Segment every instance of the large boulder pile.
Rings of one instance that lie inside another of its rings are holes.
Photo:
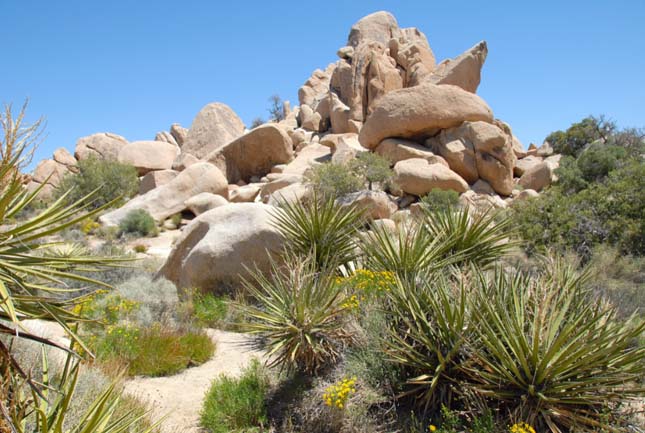
[[[386,226],[408,214],[413,204],[434,189],[457,191],[464,205],[479,207],[506,207],[513,199],[529,199],[553,182],[560,158],[547,143],[525,149],[506,123],[496,118],[488,104],[477,93],[488,51],[487,42],[480,42],[454,58],[437,61],[425,35],[416,28],[401,28],[389,12],[376,12],[361,19],[351,27],[346,44],[337,51],[339,59],[325,68],[315,70],[298,91],[299,106],[284,103],[284,119],[248,130],[231,107],[219,102],[208,104],[198,112],[189,129],[173,123],[168,131],[157,132],[153,141],[130,141],[113,133],[97,133],[78,140],[74,155],[60,148],[51,159],[40,162],[33,174],[30,189],[45,184],[43,191],[50,194],[66,174],[75,172],[77,162],[88,158],[115,160],[135,166],[141,178],[139,196],[101,217],[102,224],[116,225],[133,209],[146,209],[159,223],[179,212],[197,217],[188,226],[160,273],[180,285],[209,288],[221,281],[238,281],[244,266],[267,266],[265,248],[274,249],[281,244],[268,221],[269,208],[283,201],[299,201],[311,195],[306,178],[313,166],[326,163],[347,164],[363,152],[375,152],[390,161],[395,181],[383,191],[361,191],[339,198],[338,203],[360,205],[369,217]]]

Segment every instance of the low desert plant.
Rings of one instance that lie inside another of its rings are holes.
[[[212,327],[217,326],[222,324],[226,318],[228,312],[230,300],[222,296],[216,296],[210,293],[204,293],[197,291],[195,291],[192,296],[193,315],[196,319],[198,324],[202,326]]]
[[[107,332],[96,340],[95,349],[99,361],[125,366],[129,375],[160,376],[166,376],[175,374],[189,367],[206,362],[213,354],[215,347],[209,336],[202,332],[163,329],[158,325],[143,329],[138,327],[125,325],[109,326]]]
[[[157,231],[156,222],[148,212],[142,209],[136,209],[129,212],[118,225],[121,233],[138,235],[143,236],[147,236],[156,235]]]
[[[459,203],[459,194],[455,191],[451,190],[433,189],[427,194],[421,197],[420,203],[426,210],[431,212],[442,211],[451,211],[456,209]]]
[[[252,280],[245,282],[245,288],[255,301],[256,305],[239,305],[248,318],[241,329],[261,336],[268,346],[272,365],[277,365],[292,370],[314,373],[338,359],[345,344],[353,340],[352,332],[347,327],[346,296],[341,286],[335,283],[333,272],[329,270],[317,271],[313,258],[301,259],[292,257],[287,259],[285,267],[281,268],[274,262],[269,277],[257,271],[252,274]]]
[[[329,197],[321,197],[315,194],[313,198],[303,203],[299,202],[291,203],[286,201],[281,203],[274,213],[274,224],[286,239],[285,246],[286,250],[295,255],[306,256],[310,255],[317,269],[333,268],[347,264],[356,258],[356,251],[354,238],[362,219],[362,211],[353,206],[342,206]]]
[[[204,401],[200,417],[200,424],[210,433],[227,433],[231,432],[242,433],[263,432],[267,424],[267,410],[265,401],[269,388],[269,381],[267,376],[260,364],[256,359],[244,370],[239,378],[233,379],[222,375],[212,383]]]

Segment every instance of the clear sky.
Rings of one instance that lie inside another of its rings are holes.
[[[0,65],[0,101],[19,105],[29,96],[31,118],[46,116],[48,137],[37,152],[37,159],[49,157],[54,149],[62,146],[72,150],[78,137],[98,132],[114,132],[132,140],[152,139],[157,131],[167,130],[174,121],[188,127],[199,109],[209,102],[220,101],[230,105],[248,125],[257,116],[267,117],[268,98],[275,93],[297,105],[297,90],[313,71],[337,60],[335,52],[344,45],[351,25],[363,16],[382,9],[394,13],[402,27],[416,26],[427,35],[437,60],[456,56],[482,39],[488,41],[489,52],[478,93],[488,102],[497,117],[507,121],[526,147],[530,142],[540,143],[551,130],[561,129],[589,114],[605,114],[623,126],[645,127],[645,0],[440,1],[370,1],[364,0],[278,1],[60,0],[0,0],[0,35],[2,58]]]

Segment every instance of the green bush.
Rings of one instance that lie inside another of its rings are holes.
[[[79,173],[71,173],[65,176],[57,189],[59,196],[67,192],[66,201],[71,203],[84,197],[93,191],[99,189],[92,198],[91,208],[97,208],[121,197],[114,205],[116,207],[120,206],[126,201],[137,194],[139,182],[136,169],[132,166],[113,161],[107,161],[95,158],[89,158],[78,162]]]
[[[456,209],[459,204],[459,195],[456,191],[450,190],[433,189],[427,194],[421,198],[420,202],[424,208],[431,212],[438,211],[447,211]]]
[[[120,233],[133,234],[137,234],[141,236],[146,236],[155,235],[157,232],[156,222],[146,210],[142,209],[136,209],[129,212],[119,224]]]
[[[192,302],[193,314],[200,326],[213,327],[221,325],[226,318],[228,312],[230,300],[224,297],[218,297],[210,293],[195,292],[192,296]]]
[[[248,433],[266,431],[267,419],[267,410],[265,400],[269,387],[269,381],[259,362],[255,360],[242,373],[241,377],[234,379],[225,376],[221,376],[212,383],[204,401],[200,418],[200,424],[210,433]]]
[[[381,155],[371,152],[359,152],[355,159],[351,160],[348,167],[356,177],[363,179],[363,185],[366,181],[369,190],[373,190],[373,183],[379,183],[382,190],[389,185],[394,174],[393,170],[390,167],[390,161]]]
[[[524,247],[527,252],[543,251],[550,248],[560,251],[571,249],[585,260],[590,258],[596,246],[604,243],[615,246],[625,253],[641,256],[645,253],[645,196],[642,192],[645,188],[645,165],[639,159],[627,159],[621,167],[610,172],[602,182],[591,183],[585,188],[577,192],[569,193],[556,185],[534,199],[514,203],[512,207],[512,218],[525,243]]]
[[[314,166],[307,176],[307,181],[320,196],[334,199],[343,195],[359,191],[364,188],[364,183],[363,179],[350,170],[347,166],[330,162],[321,164]]]

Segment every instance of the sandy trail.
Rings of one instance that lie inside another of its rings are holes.
[[[249,342],[249,337],[242,334],[210,329],[207,332],[216,344],[216,350],[213,358],[201,366],[190,368],[179,374],[168,377],[150,378],[138,377],[126,382],[125,387],[125,392],[138,398],[152,407],[151,419],[157,419],[169,413],[161,428],[163,433],[196,433],[201,431],[199,427],[199,414],[204,396],[208,390],[212,380],[223,374],[230,376],[237,376],[244,367],[248,365],[253,358],[263,358],[264,354],[249,348],[244,344]]]

